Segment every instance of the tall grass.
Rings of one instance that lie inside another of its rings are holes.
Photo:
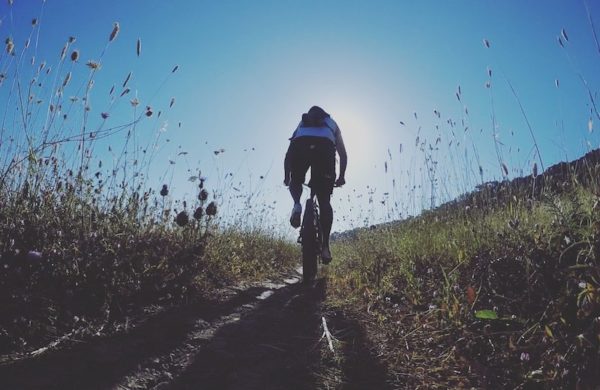
[[[414,218],[357,231],[353,238],[339,239],[334,246],[335,260],[329,274],[330,305],[350,311],[367,310],[377,321],[364,324],[373,332],[386,334],[388,342],[382,348],[394,371],[417,370],[425,361],[441,370],[438,377],[412,378],[414,384],[442,385],[451,371],[467,364],[473,367],[478,364],[487,367],[488,384],[515,386],[520,383],[543,383],[547,385],[569,387],[585,377],[587,382],[596,380],[593,357],[599,347],[595,336],[596,318],[600,309],[600,254],[598,250],[600,189],[598,179],[600,159],[596,150],[593,161],[581,175],[590,179],[581,184],[572,175],[570,185],[565,187],[563,178],[546,178],[548,187],[553,180],[562,187],[560,192],[545,190],[531,197],[531,183],[519,189],[517,182],[474,193],[461,200]],[[437,359],[428,354],[426,344],[435,329]],[[462,378],[476,386],[485,384],[485,377],[463,373]],[[410,330],[411,336],[407,341],[417,349],[409,356],[404,349],[405,335]]]
[[[56,58],[45,61],[36,58],[41,21],[38,17],[32,24],[27,42],[22,48],[10,38],[0,56],[0,76],[2,99],[0,147],[0,354],[33,349],[73,331],[99,333],[113,331],[125,318],[156,304],[168,305],[211,298],[215,290],[223,285],[269,277],[292,267],[297,260],[291,244],[276,233],[259,227],[220,229],[217,223],[221,196],[205,186],[205,179],[198,177],[195,198],[191,201],[176,200],[168,183],[159,188],[149,188],[148,174],[161,138],[161,123],[156,120],[174,104],[172,97],[168,108],[162,108],[133,96],[135,76],[125,70],[123,80],[115,81],[104,105],[94,83],[113,44],[119,39],[120,26],[117,22],[107,34],[106,44],[94,59],[84,62],[75,37],[68,37]],[[137,133],[142,130],[156,133],[144,144]],[[104,108],[99,113],[91,106],[92,100]],[[141,55],[141,39],[135,47],[137,57]],[[175,64],[164,81],[179,70]],[[108,145],[108,154],[98,151]]]

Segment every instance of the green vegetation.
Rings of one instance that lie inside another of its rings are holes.
[[[596,150],[577,162],[560,168],[567,176],[558,174],[554,166],[543,176],[481,186],[478,191],[415,218],[353,232],[338,240],[334,248],[336,259],[328,273],[328,309],[359,319],[386,362],[391,382],[409,387],[445,388],[466,386],[512,388],[537,384],[554,388],[574,388],[576,384],[584,386],[599,382],[595,361],[599,349],[598,318],[600,311],[600,188],[597,178],[600,172],[600,151]]]
[[[130,71],[110,89],[106,111],[96,113],[88,103],[96,97],[93,87],[97,73],[102,71],[102,59],[118,36],[119,24],[115,22],[106,46],[95,60],[80,64],[75,37],[69,37],[56,61],[30,62],[31,46],[18,47],[8,38],[0,60],[5,105],[0,135],[0,354],[35,350],[66,335],[104,334],[112,332],[153,305],[171,305],[212,298],[218,287],[272,277],[293,267],[297,261],[293,245],[271,230],[259,227],[220,229],[218,221],[219,196],[214,195],[201,176],[196,176],[197,196],[193,202],[172,201],[167,183],[157,189],[149,188],[147,173],[158,149],[163,125],[149,118],[160,118],[161,110],[129,96],[135,78]],[[137,134],[141,129],[157,135],[144,146]],[[113,124],[112,113],[117,117],[133,117],[129,123]],[[30,39],[37,39],[38,21],[33,21]],[[174,65],[168,76],[178,71]]]

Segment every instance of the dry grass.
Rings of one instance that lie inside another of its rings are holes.
[[[392,378],[397,378],[397,386],[439,388],[470,386],[528,387],[536,384],[554,388],[567,388],[598,383],[595,357],[599,348],[596,319],[600,312],[600,255],[598,244],[600,233],[598,177],[600,151],[585,156],[591,164],[577,163],[582,175],[573,172],[573,180],[560,190],[553,189],[564,178],[547,175],[537,179],[546,189],[531,198],[531,179],[524,188],[522,180],[500,185],[493,192],[485,188],[464,198],[412,219],[355,232],[355,238],[337,240],[334,250],[337,258],[329,273],[329,307],[351,313],[357,309],[364,314],[357,316],[380,348]]]

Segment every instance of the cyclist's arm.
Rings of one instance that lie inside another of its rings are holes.
[[[289,139],[290,140],[290,144],[286,153],[284,161],[284,185],[288,186],[291,179],[291,160],[290,156],[291,142],[292,140],[295,136],[297,130],[297,128]]]
[[[290,182],[291,170],[291,160],[290,155],[291,141],[285,156],[284,163],[284,185],[288,186]]]
[[[336,134],[336,149],[339,155],[340,159],[340,171],[338,181],[342,180],[345,181],[345,175],[347,164],[347,155],[343,139],[341,132],[338,127]]]

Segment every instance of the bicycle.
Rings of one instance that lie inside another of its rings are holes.
[[[306,205],[302,220],[299,237],[297,241],[302,246],[303,272],[303,283],[308,284],[314,281],[317,273],[318,265],[317,259],[321,260],[322,242],[322,229],[319,216],[319,207],[315,191],[311,188],[310,196],[306,201]]]

